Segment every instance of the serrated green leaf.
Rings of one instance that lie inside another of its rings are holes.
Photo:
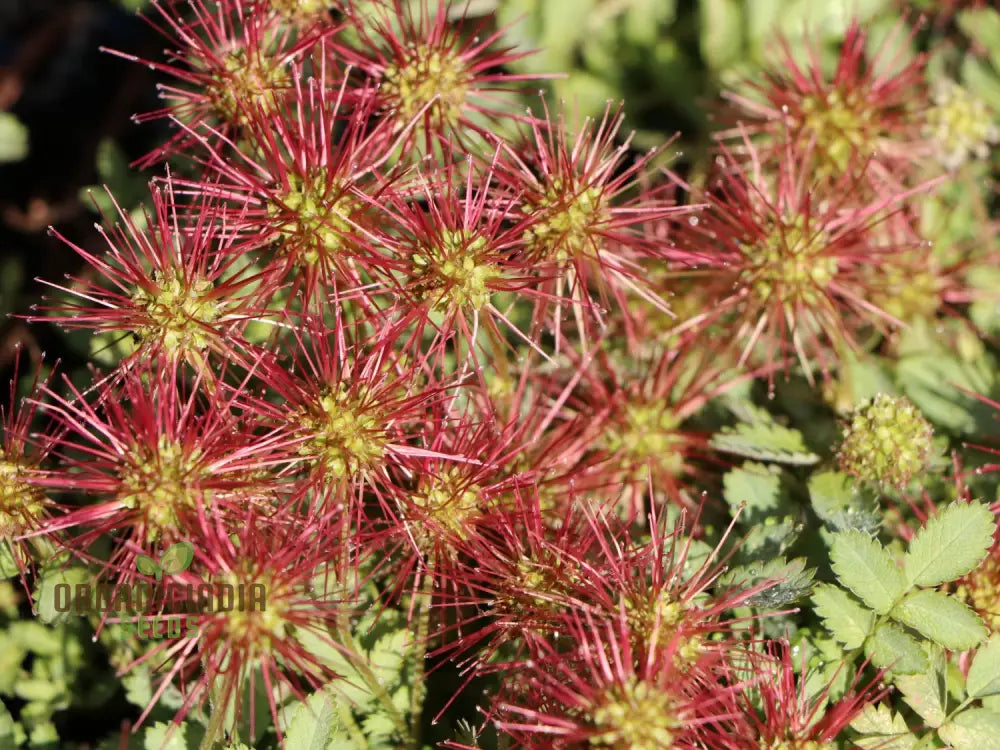
[[[336,697],[321,689],[308,697],[293,714],[285,735],[286,747],[307,750],[326,750],[331,747],[354,747],[344,735],[339,718]]]
[[[992,543],[996,523],[993,515],[987,506],[977,502],[950,504],[930,519],[911,542],[903,561],[907,579],[912,585],[933,586],[956,579],[974,570],[986,555]]]
[[[968,672],[966,687],[969,698],[982,698],[987,696],[1000,694],[1000,635],[994,635],[977,650]]]
[[[926,671],[929,666],[928,660],[918,641],[908,634],[900,627],[892,623],[884,623],[877,627],[871,637],[866,640],[865,653],[876,667],[890,669],[899,674],[914,674]]]
[[[157,722],[146,730],[143,737],[145,750],[190,750],[185,738],[187,726],[185,722],[178,725],[165,722]]]
[[[985,639],[988,631],[979,616],[963,603],[945,593],[931,590],[920,590],[909,595],[895,607],[890,613],[893,618],[918,632],[925,637],[950,650],[961,651],[975,647]]]
[[[938,727],[945,719],[947,714],[945,705],[946,695],[944,678],[943,674],[932,668],[925,672],[918,674],[897,676],[893,681],[894,685],[900,690],[906,703],[931,727]]]
[[[725,427],[711,438],[711,445],[717,450],[752,459],[796,465],[814,465],[820,458],[808,449],[800,432],[777,424],[766,410],[754,410],[756,421],[742,423],[733,427]]]
[[[889,552],[880,544],[863,532],[852,530],[835,534],[830,554],[833,569],[842,584],[879,614],[885,614],[891,609],[906,589],[904,578]]]
[[[744,523],[751,524],[780,507],[781,481],[779,473],[772,471],[765,465],[747,461],[742,467],[730,470],[724,477],[724,498],[731,508],[735,509],[746,503]]]
[[[830,584],[819,584],[814,588],[812,596],[816,612],[823,620],[825,626],[836,640],[844,644],[844,648],[851,649],[860,647],[871,633],[874,626],[876,617],[874,612],[864,606],[843,589]]]
[[[736,559],[741,562],[753,562],[782,556],[795,542],[802,529],[802,524],[789,516],[781,518],[774,516],[769,516],[761,522],[754,524],[744,538],[736,554]]]
[[[955,750],[1000,750],[1000,713],[981,708],[972,708],[960,713],[947,723],[938,729],[939,736]]]
[[[911,750],[918,740],[910,731],[903,717],[898,714],[894,714],[890,708],[884,704],[868,704],[849,726],[863,736],[854,741],[857,746],[869,750]]]
[[[764,608],[776,608],[795,601],[808,594],[816,570],[806,567],[806,558],[796,558],[789,562],[782,557],[765,562],[755,562],[735,567],[719,579],[720,584],[726,586],[735,586],[745,591],[765,581],[773,581],[773,585],[751,596],[744,601],[747,605]]]

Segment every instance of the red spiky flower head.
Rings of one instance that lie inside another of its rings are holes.
[[[738,719],[734,697],[740,684],[725,685],[717,679],[717,657],[708,654],[695,668],[681,674],[675,666],[675,654],[682,644],[675,637],[662,648],[641,657],[632,650],[633,638],[624,615],[613,621],[598,620],[583,612],[570,612],[563,618],[562,637],[556,642],[540,639],[534,644],[533,657],[518,675],[508,678],[494,702],[490,715],[499,730],[511,736],[520,748],[628,748],[646,750],[669,747],[718,749],[729,748],[729,734],[721,725]]]
[[[811,378],[814,358],[825,376],[839,360],[840,353],[855,348],[859,332],[890,329],[901,323],[869,301],[894,283],[893,269],[920,262],[931,250],[912,231],[902,236],[898,228],[908,220],[899,207],[919,190],[926,190],[933,182],[905,192],[888,191],[864,206],[856,206],[853,199],[860,178],[844,172],[828,190],[815,181],[815,152],[807,147],[795,151],[789,142],[779,152],[762,152],[744,136],[744,143],[750,156],[747,162],[722,146],[710,188],[705,194],[706,210],[691,221],[678,222],[676,242],[696,259],[689,270],[677,274],[699,283],[707,309],[682,324],[685,329],[728,320],[744,363],[761,343],[764,363],[775,364],[797,355],[806,377]],[[892,233],[884,231],[887,220],[895,221]]]
[[[119,364],[120,373],[139,360],[186,362],[203,375],[210,376],[215,369],[207,366],[209,355],[217,355],[223,360],[246,361],[241,354],[242,332],[247,322],[262,316],[254,288],[258,278],[230,248],[241,241],[217,221],[217,202],[204,196],[186,211],[178,204],[169,178],[163,187],[151,184],[152,207],[141,222],[114,202],[119,217],[110,229],[99,228],[109,248],[104,255],[95,254],[53,232],[83,258],[93,273],[86,276],[71,277],[68,286],[39,280],[67,294],[67,299],[37,308],[47,314],[29,316],[29,321],[53,321],[66,328],[130,334],[135,344],[134,351]]]
[[[577,128],[569,128],[563,113],[553,120],[545,106],[545,119],[532,121],[530,133],[524,142],[505,146],[503,179],[522,195],[520,215],[533,220],[524,231],[524,253],[528,261],[547,271],[539,287],[552,299],[556,309],[551,312],[558,346],[561,316],[571,310],[583,337],[604,320],[606,310],[627,305],[626,293],[633,292],[669,315],[668,306],[645,283],[645,264],[672,259],[677,253],[670,245],[652,238],[643,230],[649,221],[691,210],[673,205],[666,197],[667,186],[647,190],[649,164],[656,150],[631,160],[629,135],[619,143],[624,114],[609,105],[598,122],[587,118]]]
[[[230,134],[239,129],[247,113],[255,106],[271,110],[293,85],[292,62],[302,60],[318,41],[336,32],[338,28],[331,23],[312,24],[297,33],[295,27],[282,23],[282,15],[269,12],[259,3],[249,3],[244,0],[188,0],[180,11],[175,2],[153,3],[160,19],[149,23],[170,43],[168,62],[146,60],[140,61],[170,78],[173,82],[160,85],[160,97],[168,103],[161,109],[138,116],[139,122],[168,118],[188,126],[138,162],[139,166],[146,167],[170,157],[186,157],[199,141],[190,137],[190,131],[201,132],[207,127]],[[223,147],[225,140],[204,142],[210,148]],[[108,50],[125,58],[138,61],[134,56]]]
[[[899,44],[898,35],[906,33],[902,21],[873,57],[868,57],[869,35],[855,19],[847,29],[833,76],[824,73],[818,50],[810,48],[805,66],[796,60],[786,41],[782,41],[781,56],[761,80],[744,83],[746,92],[732,92],[727,97],[739,107],[736,115],[750,134],[759,135],[761,148],[779,151],[789,143],[796,152],[811,148],[817,154],[813,167],[818,178],[836,182],[840,174],[865,172],[875,184],[905,184],[923,156],[919,109],[927,98],[923,72],[926,55],[903,59],[899,50],[909,50],[909,43]],[[742,139],[741,127],[719,133],[722,138]]]
[[[21,397],[20,389],[23,385],[21,373],[21,351],[19,347],[15,354],[13,372],[5,402],[0,404],[0,505],[0,555],[11,559],[19,572],[25,591],[29,590],[25,576],[31,565],[32,555],[28,544],[23,538],[43,528],[54,507],[44,485],[49,472],[44,465],[53,444],[52,440],[34,440],[30,431],[38,427],[35,423],[41,392],[52,378],[52,372],[43,377],[40,363],[29,384],[28,398]]]
[[[175,577],[163,598],[164,611],[159,615],[169,637],[125,667],[122,672],[148,662],[162,664],[158,686],[138,723],[144,721],[170,683],[177,682],[185,695],[174,722],[213,699],[208,740],[220,740],[230,716],[235,724],[248,717],[253,734],[255,682],[261,680],[272,719],[281,739],[278,705],[291,696],[301,699],[337,677],[318,650],[344,648],[329,634],[337,632],[350,612],[345,601],[353,596],[348,580],[356,581],[336,546],[340,520],[330,515],[312,517],[307,524],[299,516],[282,512],[264,519],[251,510],[243,515],[235,530],[200,515],[200,526],[193,532],[194,565]]]
[[[760,651],[744,651],[745,669],[738,670],[739,674],[756,675],[759,679],[744,685],[740,700],[746,721],[737,722],[733,728],[746,730],[742,737],[734,730],[732,741],[733,750],[757,750],[761,748],[832,750],[836,738],[868,705],[877,701],[887,692],[887,688],[879,688],[881,673],[862,684],[863,666],[856,671],[845,695],[836,700],[831,700],[831,692],[840,675],[836,675],[820,690],[810,689],[808,673],[804,664],[795,665],[792,648],[787,641],[766,641]]]
[[[193,386],[184,385],[177,366],[163,368],[142,360],[118,382],[101,381],[98,386],[83,394],[65,379],[68,396],[46,387],[43,408],[52,418],[57,441],[53,450],[61,466],[39,481],[51,491],[86,494],[93,501],[50,520],[42,531],[74,529],[73,548],[83,556],[96,538],[110,533],[125,542],[117,546],[106,568],[130,571],[137,553],[151,551],[155,545],[184,538],[206,507],[221,522],[248,507],[271,504],[272,485],[261,469],[269,466],[270,450],[267,439],[253,434],[253,425],[234,415],[234,401],[221,389],[206,390],[197,378]]]
[[[357,36],[357,42],[346,43],[339,39],[331,46],[338,59],[360,70],[375,84],[377,101],[393,124],[393,133],[413,129],[406,145],[415,145],[428,152],[443,145],[446,150],[468,145],[470,132],[484,136],[505,118],[524,119],[512,113],[514,100],[507,94],[517,82],[545,77],[536,75],[519,75],[503,72],[505,66],[530,54],[496,46],[505,28],[487,30],[484,23],[475,28],[454,19],[454,10],[464,11],[463,4],[445,0],[387,0],[363,11],[349,10],[351,29]]]

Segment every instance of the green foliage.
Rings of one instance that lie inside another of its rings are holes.
[[[965,605],[946,593],[930,590],[918,590],[908,595],[892,609],[891,616],[899,622],[910,627],[926,638],[950,650],[960,651],[975,647],[986,637],[987,631],[980,617]]]
[[[816,612],[834,637],[849,649],[862,648],[876,666],[889,669],[898,675],[923,673],[929,666],[921,641],[955,651],[973,648],[986,639],[987,631],[978,614],[952,595],[930,588],[960,577],[976,567],[986,554],[995,527],[992,514],[981,503],[952,504],[944,509],[918,532],[905,555],[903,570],[889,551],[876,540],[861,531],[849,530],[834,534],[830,552],[832,567],[841,585],[852,594],[830,584],[818,586],[813,595]]]
[[[830,584],[819,584],[814,589],[812,595],[815,611],[823,620],[825,625],[832,635],[848,649],[859,649],[873,631],[877,615],[841,588]]]
[[[846,531],[836,534],[830,553],[832,567],[842,585],[848,588],[878,614],[887,614],[907,588],[902,574],[889,553],[878,541],[859,531]]]
[[[851,724],[851,728],[862,735],[854,741],[857,746],[869,750],[881,749],[888,750],[910,750],[918,743],[918,738],[910,732],[905,719],[883,704],[870,704],[865,707],[862,712]]]
[[[866,491],[848,474],[834,471],[824,471],[810,476],[808,484],[809,494],[813,510],[820,519],[835,531],[855,530],[869,534],[877,532],[881,523],[881,514],[874,494]]]
[[[318,691],[310,696],[295,709],[286,732],[285,741],[291,747],[306,750],[329,750],[352,747],[340,721],[339,710],[343,710],[343,706],[338,705],[339,698],[333,696],[326,691]]]
[[[959,714],[937,730],[941,739],[949,744],[955,750],[1000,750],[1000,712],[992,711],[982,708],[973,708]]]
[[[988,642],[979,648],[969,668],[966,686],[970,698],[983,698],[988,696],[1000,694],[1000,636],[994,635]]]
[[[903,561],[905,574],[910,585],[935,586],[958,578],[972,571],[983,559],[992,543],[995,524],[990,509],[981,503],[956,503],[948,506],[932,517],[912,540]]]
[[[20,161],[28,155],[28,132],[24,125],[12,114],[8,112],[0,112],[0,163]]]
[[[768,461],[797,466],[807,466],[819,462],[819,457],[808,449],[800,432],[794,429],[778,424],[766,410],[756,409],[751,412],[753,421],[743,422],[733,427],[725,427],[713,436],[711,443],[716,450],[760,461]]]

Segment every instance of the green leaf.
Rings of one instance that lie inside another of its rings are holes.
[[[992,363],[985,356],[973,363],[962,362],[954,355],[946,351],[936,350],[902,357],[897,366],[897,377],[904,392],[933,424],[958,434],[977,431],[977,413],[983,409],[975,398],[960,390],[956,386],[966,389],[972,393],[990,393],[996,381]]]
[[[14,162],[22,160],[28,155],[28,132],[24,125],[18,120],[16,116],[8,112],[0,112],[0,163],[9,162]]]
[[[149,556],[142,554],[138,554],[135,561],[137,570],[144,575],[149,576],[155,576],[158,580],[162,574],[162,570],[156,560]]]
[[[157,722],[146,730],[144,736],[144,744],[145,750],[188,750],[189,746],[185,738],[187,727],[186,722],[178,725],[165,722]]]
[[[337,708],[336,698],[326,691],[320,690],[310,696],[301,704],[292,717],[285,738],[285,747],[307,750],[325,750],[329,747],[353,747],[343,735]]]
[[[160,559],[159,564],[164,574],[173,575],[185,571],[190,565],[194,556],[194,547],[190,542],[182,541],[170,546],[163,554]]]
[[[877,531],[881,523],[881,516],[874,497],[860,488],[851,476],[838,471],[828,471],[815,474],[810,477],[808,487],[812,506],[818,517],[837,531],[853,529],[871,534]]]
[[[39,618],[43,623],[50,624],[64,621],[76,615],[72,604],[77,584],[91,583],[91,574],[87,569],[79,566],[71,566],[64,568],[49,568],[43,572],[36,589],[36,607]],[[67,584],[70,588],[71,612],[60,612],[56,610],[55,591],[58,584]]]
[[[765,581],[773,581],[771,586],[754,594],[745,600],[746,605],[764,608],[776,608],[795,601],[808,595],[816,569],[806,568],[806,558],[797,558],[789,562],[783,556],[766,562],[755,562],[735,567],[719,579],[721,585],[731,585],[743,590],[750,589]]]
[[[830,584],[818,584],[813,591],[812,597],[816,612],[823,620],[825,626],[836,640],[844,644],[844,648],[851,649],[860,647],[871,633],[875,623],[875,614],[842,589]]]
[[[939,736],[955,750],[1000,750],[1000,713],[981,708],[972,708],[957,715],[949,722],[938,729]]]
[[[920,590],[909,595],[892,610],[891,616],[898,621],[912,628],[925,637],[950,650],[960,651],[976,647],[987,635],[987,629],[978,615],[963,603],[945,593],[931,590]]]
[[[830,554],[833,569],[841,583],[879,614],[885,614],[891,609],[906,589],[904,578],[889,552],[876,541],[863,532],[852,530],[835,534]]]
[[[966,35],[977,42],[986,50],[995,66],[1000,68],[1000,15],[995,10],[984,8],[965,10],[958,14],[956,19],[959,27]]]
[[[883,704],[867,704],[859,716],[851,722],[850,727],[864,736],[854,741],[857,746],[869,750],[911,750],[919,739],[910,732],[905,720],[901,715],[893,713],[889,707]]]
[[[808,449],[800,432],[777,424],[765,409],[753,409],[753,422],[745,422],[733,427],[724,427],[710,439],[711,444],[716,450],[758,460],[770,461],[792,465],[811,465],[819,462],[819,457]]]
[[[987,642],[978,649],[969,668],[966,686],[967,692],[970,698],[981,698],[987,696],[1000,694],[1000,635],[993,635]]]
[[[877,668],[891,669],[898,674],[914,674],[926,671],[929,666],[928,660],[918,641],[893,623],[884,623],[877,627],[872,636],[866,641],[865,648],[866,654]]]
[[[946,707],[946,686],[943,672],[933,668],[919,674],[897,676],[893,682],[903,695],[906,703],[931,727],[937,727],[941,725],[947,716]]]
[[[765,517],[780,507],[781,484],[780,471],[772,471],[771,468],[759,463],[747,462],[741,467],[731,470],[724,477],[724,498],[733,510],[746,503],[743,520],[745,524],[753,524],[758,519]]]
[[[4,540],[0,540],[0,578],[7,579],[20,575],[11,546],[11,542]]]
[[[912,585],[933,586],[954,580],[974,570],[984,558],[992,544],[996,521],[988,507],[978,502],[950,504],[930,519],[911,542],[903,561],[907,579]]]
[[[700,46],[702,54],[709,66],[717,70],[724,68],[739,59],[743,44],[742,34],[743,14],[739,0],[703,0],[699,5],[701,20]]]

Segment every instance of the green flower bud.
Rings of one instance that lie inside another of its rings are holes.
[[[841,470],[864,480],[901,489],[917,474],[925,469],[931,457],[933,428],[908,398],[879,394],[854,412],[851,422],[844,432],[844,439],[838,455]]]

